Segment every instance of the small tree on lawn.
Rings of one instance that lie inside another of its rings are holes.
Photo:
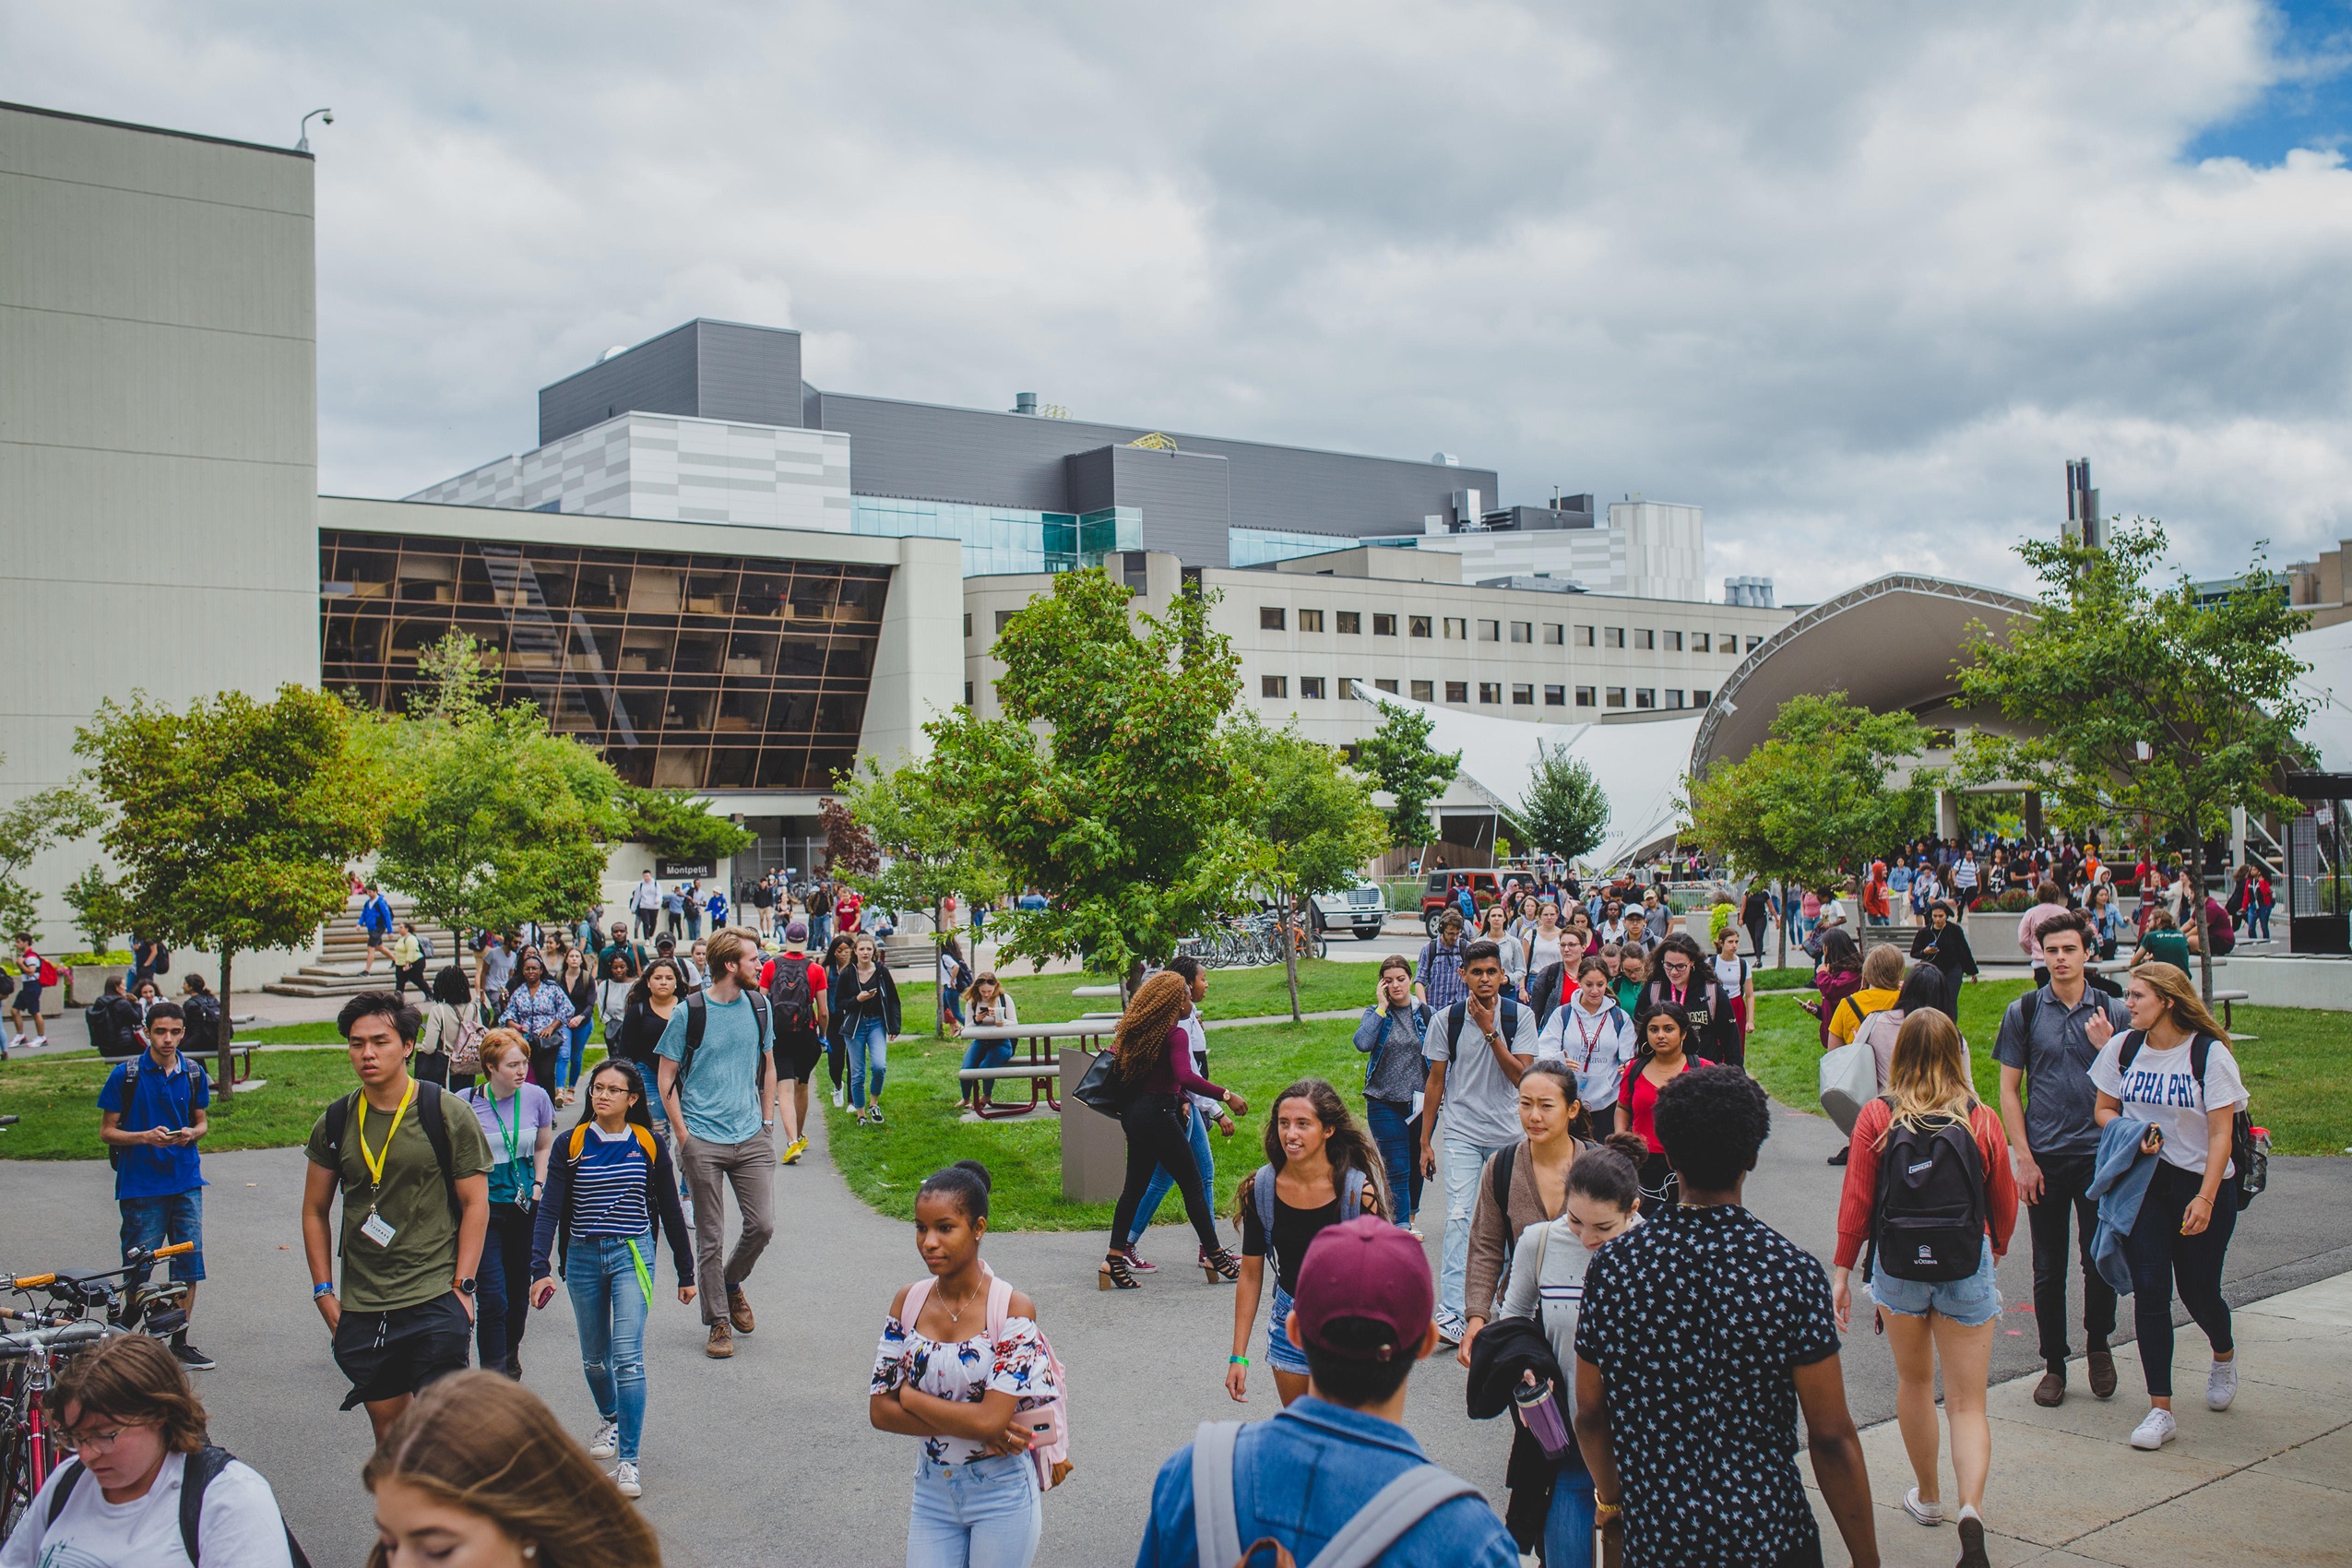
[[[22,930],[39,936],[38,898],[20,878],[32,860],[55,844],[69,842],[96,830],[105,818],[102,809],[79,790],[62,785],[27,794],[0,809],[0,938]]]
[[[621,784],[617,800],[628,818],[627,832],[666,859],[712,862],[736,855],[754,840],[755,835],[738,824],[711,811],[707,800],[685,790],[645,789]]]
[[[2270,582],[2259,548],[2239,585],[2210,602],[2184,575],[2168,584],[2153,582],[2168,542],[2160,523],[2144,519],[2117,529],[2103,550],[2061,541],[2028,541],[2018,552],[2044,584],[2034,616],[2000,636],[1975,623],[1958,681],[1970,707],[1995,711],[2024,734],[1972,733],[1961,762],[1972,779],[2006,779],[2043,791],[2072,819],[2139,824],[2185,837],[2197,921],[2204,921],[2206,841],[2226,829],[2232,806],[2291,815],[2299,808],[2274,788],[2278,774],[2302,757],[2295,732],[2310,711],[2294,684],[2305,669],[2287,642],[2309,623]],[[2201,990],[2212,995],[2211,941],[2200,940]]]
[[[1764,742],[1740,760],[1719,763],[1705,775],[1685,780],[1693,839],[1739,873],[1781,882],[1787,887],[1826,887],[1847,863],[1859,862],[1894,837],[1940,781],[1933,770],[1915,769],[1901,787],[1890,781],[1898,765],[1926,751],[1926,731],[1908,713],[1879,714],[1849,703],[1844,693],[1794,696],[1780,707]],[[1788,921],[1783,919],[1776,967],[1786,967]]]
[[[233,958],[239,952],[304,945],[347,898],[349,865],[377,847],[389,794],[378,763],[355,742],[353,716],[339,699],[289,683],[267,704],[232,691],[175,713],[136,695],[127,709],[107,701],[77,736],[76,751],[90,761],[93,788],[112,812],[101,839],[121,873],[118,918],[146,936],[220,954],[219,1093],[234,1092],[230,1047]]]
[[[857,770],[841,778],[842,805],[876,852],[874,870],[845,873],[845,879],[869,900],[888,908],[925,908],[933,915],[936,947],[947,941],[944,901],[958,893],[976,901],[992,901],[1005,890],[1003,871],[982,847],[970,846],[957,837],[957,812],[938,793],[939,778],[918,765],[904,762],[886,772],[869,757]],[[935,1031],[944,1034],[944,1004],[935,1011]]]
[[[873,835],[849,804],[839,799],[826,798],[820,802],[819,815],[826,844],[828,875],[843,877],[872,875],[880,870],[880,851]]]
[[[105,965],[115,935],[132,929],[127,901],[98,865],[91,865],[64,890],[63,897],[76,916],[77,928],[81,932],[95,964]]]
[[[1282,896],[1286,913],[1302,933],[1312,925],[1307,902],[1316,895],[1353,885],[1364,861],[1382,851],[1389,840],[1389,826],[1372,801],[1368,784],[1334,748],[1307,740],[1291,728],[1273,731],[1249,714],[1231,726],[1235,740],[1258,784],[1258,808],[1251,826],[1266,849],[1263,880]],[[1282,945],[1294,1023],[1301,1018],[1297,963],[1298,938],[1286,932]]]
[[[1428,743],[1434,721],[1428,712],[1379,702],[1383,719],[1378,730],[1359,746],[1359,764],[1393,800],[1388,814],[1391,846],[1424,848],[1430,837],[1429,810],[1454,778],[1460,766],[1460,753],[1438,753]]]
[[[1571,862],[1601,846],[1610,814],[1610,802],[1586,763],[1572,754],[1564,742],[1555,746],[1538,742],[1538,763],[1515,818],[1536,849]]]

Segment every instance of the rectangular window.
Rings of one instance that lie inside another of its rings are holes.
[[[1443,617],[1443,637],[1448,640],[1467,640],[1467,618]]]
[[[1499,642],[1501,638],[1501,630],[1500,622],[1496,620],[1480,620],[1479,624],[1478,639],[1482,642]]]
[[[1668,689],[1664,694],[1665,700],[1664,705],[1668,709],[1678,709],[1683,707],[1684,693],[1679,689]]]
[[[1614,648],[1621,648],[1626,646],[1624,629],[1620,627],[1606,628],[1606,646]]]
[[[974,694],[974,683],[967,681],[964,684],[964,706],[968,708],[972,704]]]
[[[1574,703],[1577,707],[1591,707],[1596,706],[1596,688],[1589,686],[1577,686],[1574,690]]]
[[[1596,646],[1595,639],[1596,628],[1589,625],[1577,625],[1575,629],[1577,636],[1576,639],[1577,645],[1589,647]]]
[[[1752,652],[1758,648],[1764,639],[1759,636],[1748,636],[1745,640],[1746,650]]]
[[[1657,703],[1655,688],[1637,688],[1634,693],[1636,709],[1655,709]]]
[[[1605,696],[1605,706],[1611,708],[1623,708],[1626,705],[1626,690],[1622,688],[1606,688]]]
[[[1300,681],[1300,695],[1303,699],[1322,700],[1324,696],[1324,677],[1301,677]]]
[[[1563,685],[1547,684],[1544,689],[1544,705],[1550,707],[1566,707],[1566,689]]]
[[[1649,628],[1636,629],[1635,647],[1642,649],[1655,649],[1657,645],[1656,640],[1656,632]]]
[[[1669,631],[1666,634],[1667,639],[1667,649],[1670,651],[1682,651],[1684,647],[1683,634],[1678,631]]]
[[[1705,708],[1710,704],[1712,693],[1705,689],[1693,689],[1691,693],[1691,705],[1695,707]]]
[[[1391,695],[1397,695],[1399,691],[1399,683],[1395,680],[1377,680],[1373,683],[1377,690]]]
[[[1260,626],[1262,630],[1282,630],[1286,628],[1286,612],[1283,607],[1262,606],[1260,610]]]
[[[1264,675],[1262,679],[1262,696],[1267,698],[1285,698],[1288,694],[1288,677],[1277,675]]]
[[[994,614],[994,625],[996,634],[1001,636],[1016,612],[999,610]]]
[[[964,636],[968,639],[973,634],[973,620],[970,612],[964,612],[962,621]]]
[[[1691,634],[1691,646],[1693,651],[1703,653],[1711,651],[1711,633],[1702,631]]]
[[[1500,704],[1502,700],[1502,686],[1500,683],[1479,682],[1479,701],[1482,704]]]
[[[1300,612],[1299,629],[1303,632],[1321,633],[1324,629],[1324,612],[1319,609],[1302,608]]]
[[[1356,611],[1340,611],[1336,612],[1336,631],[1342,635],[1361,635],[1361,613]]]
[[[1426,615],[1409,615],[1408,620],[1408,636],[1418,638],[1427,638],[1432,636],[1432,617]]]
[[[1532,706],[1535,700],[1533,684],[1515,683],[1512,688],[1512,703],[1515,706],[1522,705]]]
[[[1564,625],[1558,624],[1545,624],[1543,642],[1548,646],[1564,646]]]
[[[1534,641],[1533,624],[1514,622],[1511,625],[1510,641],[1516,644],[1530,644]]]
[[[1445,683],[1445,700],[1449,703],[1467,703],[1468,699],[1468,689],[1467,682],[1449,681]]]
[[[1373,636],[1393,636],[1396,635],[1396,615],[1390,612],[1373,612]]]
[[[1433,700],[1433,684],[1431,681],[1417,680],[1410,683],[1410,696],[1417,701],[1428,702]]]

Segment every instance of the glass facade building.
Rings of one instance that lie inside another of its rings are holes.
[[[382,708],[396,709],[417,683],[417,653],[454,629],[469,633],[502,654],[501,700],[532,700],[560,731],[596,744],[628,782],[695,790],[823,790],[855,758],[892,568],[882,566],[320,530],[323,684]]]
[[[965,576],[1062,571],[1099,564],[1105,553],[1141,548],[1141,508],[1122,506],[1082,514],[1042,512],[1013,508],[884,497],[852,496],[852,532],[881,537],[927,537],[953,539],[962,542]]]
[[[1229,530],[1229,564],[1237,569],[1333,552],[1359,548],[1371,541],[1347,536],[1234,527]]]

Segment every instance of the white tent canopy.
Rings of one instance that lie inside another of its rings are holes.
[[[1429,742],[1438,752],[1461,752],[1460,774],[1505,810],[1516,810],[1533,777],[1539,746],[1564,747],[1589,767],[1610,802],[1610,815],[1602,847],[1587,859],[1595,865],[1612,866],[1676,832],[1686,821],[1677,805],[1702,714],[1696,709],[1681,716],[1626,723],[1541,724],[1481,715],[1367,689],[1358,682],[1359,697],[1428,714],[1433,722]]]
[[[2300,731],[2300,737],[2319,753],[2319,769],[2328,772],[2352,772],[2352,621],[2296,635],[2289,646],[2296,656],[2311,667],[2298,682],[2299,695],[2315,705]]]

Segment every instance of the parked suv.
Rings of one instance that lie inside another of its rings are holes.
[[[1315,930],[1327,933],[1352,932],[1358,940],[1376,940],[1381,934],[1386,914],[1383,891],[1373,883],[1364,882],[1353,888],[1317,895],[1311,901]]]
[[[1467,884],[1471,892],[1475,908],[1481,912],[1500,897],[1500,882],[1492,870],[1431,872],[1426,876],[1421,899],[1423,923],[1431,937],[1435,938],[1440,919],[1447,909],[1455,907],[1455,890]]]

